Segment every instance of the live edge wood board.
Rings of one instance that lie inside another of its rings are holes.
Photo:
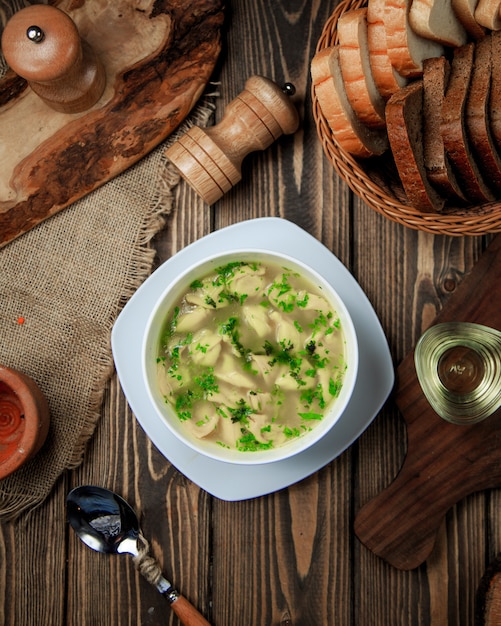
[[[221,30],[224,14],[221,0],[145,0],[133,3],[128,0],[52,0],[48,3],[63,10],[73,19],[81,36],[97,53],[106,72],[106,88],[100,100],[89,110],[76,114],[59,113],[51,109],[34,93],[26,82],[10,70],[0,82],[0,247],[105,183],[135,163],[159,144],[184,120],[201,95],[210,77],[221,49]]]

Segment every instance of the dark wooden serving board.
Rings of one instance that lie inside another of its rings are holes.
[[[412,569],[424,562],[433,550],[438,529],[446,513],[456,502],[476,491],[501,486],[501,409],[484,421],[474,425],[460,426],[446,422],[434,412],[421,390],[414,365],[414,352],[402,361],[397,370],[395,398],[407,426],[407,453],[399,473],[390,486],[361,508],[355,520],[355,531],[360,540],[372,551],[399,569]],[[501,329],[501,237],[497,235],[471,272],[464,279],[434,322],[467,321]]]
[[[0,81],[0,247],[124,171],[159,144],[183,121],[199,98],[210,77],[221,48],[221,28],[224,20],[222,0],[144,0],[138,3],[127,0],[52,0],[48,2],[68,13],[77,26],[81,37],[95,50],[105,68],[107,81],[103,96],[90,110],[76,114],[58,113],[49,108],[31,89],[26,82],[11,71]]]

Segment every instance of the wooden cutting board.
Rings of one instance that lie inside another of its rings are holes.
[[[211,75],[221,48],[220,33],[224,18],[222,0],[142,0],[138,2],[127,0],[52,0],[48,3],[60,8],[74,20],[82,39],[94,49],[106,71],[106,88],[100,100],[90,109],[82,113],[57,113],[42,101],[23,80],[11,71],[0,81],[0,247],[103,184],[135,163],[160,143],[183,121],[199,98]]]
[[[415,568],[425,561],[433,549],[437,532],[446,513],[457,501],[478,490],[501,487],[501,409],[481,423],[467,426],[451,424],[439,417],[430,406],[421,390],[414,365],[413,351],[402,362],[397,370],[395,398],[407,426],[407,453],[400,471],[390,486],[361,508],[355,520],[355,531],[359,539],[372,551],[397,568],[405,570]],[[469,321],[501,330],[501,236],[497,235],[471,272],[464,279],[435,320],[433,324],[450,321]]]

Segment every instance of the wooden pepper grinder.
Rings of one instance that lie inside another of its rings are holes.
[[[66,113],[77,113],[87,110],[97,102],[103,93],[105,85],[105,72],[99,60],[89,45],[80,38],[77,28],[72,19],[62,10],[50,5],[31,5],[15,13],[6,25],[2,37],[2,48],[6,62],[14,72],[27,80],[33,90],[54,110]]]
[[[270,80],[260,76],[253,76],[246,81],[244,91],[237,96],[227,107],[220,123],[213,127],[207,128],[193,127],[166,151],[166,156],[185,179],[209,206],[217,201],[241,179],[241,164],[245,156],[256,149],[264,150],[283,134],[292,134],[297,130],[299,123],[298,113],[289,96],[294,94],[293,85],[287,85],[283,90]]]

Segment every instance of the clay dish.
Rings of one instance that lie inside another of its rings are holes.
[[[47,436],[49,427],[49,409],[47,401],[37,384],[29,377],[23,373],[0,365],[0,480],[14,472],[39,451]]]

